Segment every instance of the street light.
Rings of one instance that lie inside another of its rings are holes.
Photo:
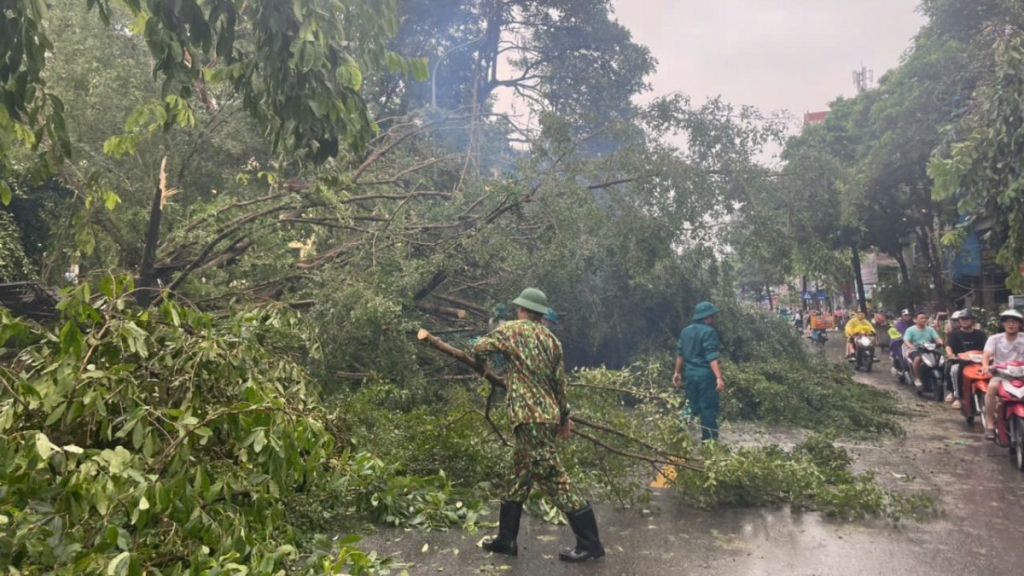
[[[485,37],[481,36],[480,38],[476,38],[454,47],[443,53],[438,59],[434,66],[431,74],[432,102],[432,107],[437,108],[436,95],[436,83],[437,71],[440,65],[448,55],[458,50],[470,45],[483,39]]]

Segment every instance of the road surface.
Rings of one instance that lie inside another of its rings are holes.
[[[893,391],[918,415],[906,423],[907,438],[843,444],[854,456],[858,470],[875,469],[881,482],[907,492],[924,491],[934,495],[944,514],[920,524],[912,520],[893,525],[886,522],[835,522],[816,514],[764,509],[728,509],[709,513],[679,506],[669,490],[656,490],[654,501],[660,513],[644,516],[635,511],[616,511],[606,506],[596,506],[601,534],[608,553],[604,559],[575,566],[558,562],[556,552],[574,541],[566,526],[552,526],[524,515],[519,541],[520,552],[517,558],[488,555],[476,546],[487,531],[472,535],[458,530],[442,533],[383,529],[365,538],[360,546],[404,561],[410,574],[511,574],[529,576],[572,574],[637,576],[674,574],[741,575],[946,575],[1005,573],[1024,562],[1024,476],[1012,466],[1006,451],[982,440],[979,424],[972,430],[950,406],[917,397],[909,387],[897,384],[884,364],[871,374],[858,374],[857,380]],[[763,442],[793,443],[794,433],[741,429],[725,430],[723,440],[758,437]]]

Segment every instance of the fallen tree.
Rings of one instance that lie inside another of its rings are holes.
[[[573,425],[573,434],[619,456],[655,465],[668,465],[700,472],[704,471],[703,467],[690,463],[691,458],[673,454],[631,435],[608,426],[592,422],[578,415],[573,415],[569,417]],[[487,381],[491,387],[491,392],[488,396],[484,417],[504,444],[508,443],[490,416],[490,411],[495,389],[507,389],[507,385],[502,377],[488,371],[471,356],[460,350],[444,342],[425,329],[421,329],[417,335],[418,340],[422,341],[467,366]],[[640,446],[651,453],[647,455],[614,448],[591,435],[577,430],[579,426],[613,435]]]

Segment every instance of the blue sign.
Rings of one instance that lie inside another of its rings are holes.
[[[814,297],[812,292],[808,290],[806,290],[802,292],[802,299],[805,300],[812,300]]]
[[[817,294],[817,300],[822,301],[828,300],[827,299],[827,295],[826,291],[818,291]]]

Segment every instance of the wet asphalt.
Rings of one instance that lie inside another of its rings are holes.
[[[673,574],[732,575],[941,575],[1017,573],[1024,567],[1024,475],[1015,468],[1006,450],[983,441],[979,424],[969,428],[957,410],[915,394],[910,387],[898,384],[885,363],[870,374],[857,373],[857,380],[893,391],[915,415],[906,422],[907,437],[860,442],[840,442],[854,455],[857,470],[874,470],[885,487],[908,493],[924,491],[932,495],[943,512],[936,518],[926,520],[848,522],[832,521],[814,513],[792,513],[787,509],[725,509],[708,513],[679,506],[670,489],[655,489],[652,515],[596,504],[601,535],[608,553],[604,559],[571,566],[557,560],[557,550],[574,542],[569,529],[524,516],[519,537],[520,554],[513,558],[485,554],[477,544],[489,531],[472,534],[457,530],[429,533],[413,530],[381,530],[364,537],[361,547],[397,559],[411,575],[442,574],[471,575],[489,574],[542,575],[580,574],[637,576]],[[724,429],[724,441],[794,443],[798,433],[741,426]]]

